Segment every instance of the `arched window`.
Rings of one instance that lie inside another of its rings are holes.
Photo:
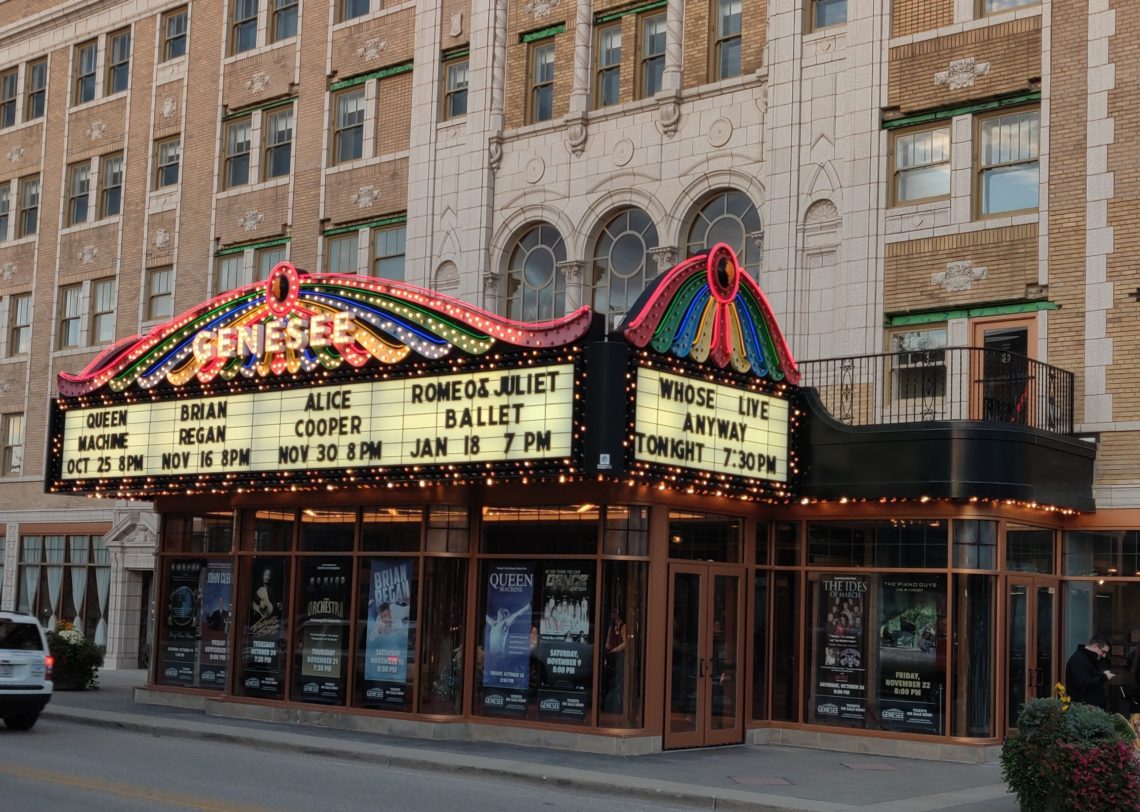
[[[517,241],[509,256],[506,284],[506,316],[519,321],[530,322],[547,320],[564,314],[565,307],[565,284],[556,264],[566,259],[564,242],[556,228],[545,222],[530,227]]]
[[[715,194],[704,202],[693,217],[687,233],[687,257],[721,242],[728,244],[736,253],[742,265],[753,275],[758,272],[761,258],[760,249],[748,235],[762,231],[758,209],[746,194],[734,190],[726,190]]]
[[[627,312],[633,305],[649,281],[659,274],[656,262],[647,251],[658,246],[658,235],[655,225],[645,212],[634,207],[620,211],[612,217],[601,231],[594,248],[591,281],[593,306],[596,311],[605,314],[619,314]]]

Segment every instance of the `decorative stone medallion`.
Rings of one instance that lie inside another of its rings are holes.
[[[934,77],[934,85],[947,85],[949,90],[957,90],[974,86],[977,77],[988,74],[992,64],[988,62],[976,62],[974,56],[951,61],[947,70],[936,73]]]
[[[156,230],[154,238],[155,248],[164,249],[169,246],[171,240],[169,231],[165,228],[161,227]]]
[[[12,163],[17,163],[23,159],[25,152],[24,146],[15,146],[7,152],[7,160]]]
[[[931,279],[932,284],[942,287],[946,292],[958,292],[971,289],[974,282],[984,279],[987,273],[987,267],[974,267],[971,260],[961,260],[947,263],[945,271],[932,274]]]
[[[11,261],[7,261],[0,265],[0,277],[5,281],[12,279],[18,269],[17,265]]]
[[[524,11],[537,19],[544,17],[550,14],[554,8],[558,6],[560,0],[530,0],[524,6]]]
[[[525,169],[525,178],[528,183],[534,184],[540,181],[544,175],[545,171],[545,164],[541,157],[533,156],[527,163]]]
[[[630,161],[634,153],[634,144],[628,139],[623,138],[616,143],[610,155],[615,166],[626,166]]]
[[[371,207],[375,201],[379,198],[381,192],[371,185],[366,185],[361,187],[354,193],[350,197],[350,202],[357,207],[362,209]]]
[[[264,215],[258,211],[254,210],[245,212],[244,216],[238,219],[238,223],[245,232],[253,232],[264,219]]]
[[[87,245],[82,248],[78,255],[78,257],[83,264],[92,264],[100,252],[97,247],[93,245]]]
[[[255,94],[261,94],[273,80],[269,74],[262,72],[257,72],[250,77],[245,84],[246,89]]]
[[[95,120],[86,128],[86,135],[89,140],[98,140],[106,133],[107,126],[102,120]]]
[[[386,48],[386,41],[376,38],[372,38],[365,41],[357,50],[358,56],[364,60],[369,62],[377,60]]]
[[[163,102],[161,109],[162,116],[167,119],[171,118],[176,112],[178,108],[178,104],[174,98],[170,97],[166,97]]]
[[[710,125],[708,133],[708,139],[710,144],[715,147],[721,147],[725,145],[731,137],[734,128],[728,119],[722,117],[717,119]]]

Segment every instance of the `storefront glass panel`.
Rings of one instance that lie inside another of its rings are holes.
[[[423,714],[454,715],[462,713],[464,666],[464,640],[466,621],[468,563],[465,559],[428,557],[424,561],[423,600],[423,620],[420,626],[424,637],[420,661],[418,710]]]
[[[954,567],[964,569],[997,570],[997,522],[981,520],[954,520]]]
[[[808,523],[808,564],[820,566],[923,568],[943,568],[947,566],[948,546],[947,520],[892,519],[884,521],[831,522]]]
[[[1056,572],[1054,558],[1054,531],[1050,529],[1012,525],[1006,527],[1006,569],[1010,571],[1050,574]]]
[[[771,716],[773,720],[786,721],[798,721],[798,679],[800,642],[799,633],[801,626],[799,615],[800,574],[796,572],[777,572],[773,573],[774,606],[771,627],[773,639]]]
[[[298,560],[297,597],[297,621],[294,628],[291,698],[296,701],[330,705],[344,705],[347,691],[349,626],[352,574],[352,559],[347,557],[305,557]],[[343,539],[343,532],[328,536]],[[347,538],[352,538],[351,529]]]
[[[960,574],[954,576],[954,655],[952,721],[952,734],[956,736],[987,738],[994,735],[994,658],[996,618],[996,576],[980,574]]]
[[[433,505],[428,508],[426,551],[438,553],[466,553],[470,548],[470,536],[469,531],[470,521],[468,508],[459,506]]]
[[[354,704],[361,707],[394,711],[412,711],[416,664],[416,603],[418,591],[418,559],[405,557],[379,557],[358,559],[358,582],[360,586],[357,607],[355,689]]]
[[[800,548],[798,534],[799,524],[792,522],[776,523],[774,534],[775,548],[775,565],[780,566],[797,566],[800,562]]]
[[[607,506],[605,510],[604,555],[617,556],[648,556],[648,544],[649,508],[642,506]]]
[[[282,552],[291,550],[295,513],[290,511],[257,510],[253,518],[252,535],[252,549],[257,552]]]
[[[627,561],[603,561],[603,617],[608,619],[603,646],[598,722],[599,727],[633,729],[644,727],[644,642],[646,638],[647,574],[648,566],[645,562]]]
[[[301,511],[300,538],[299,546],[302,551],[335,552],[351,552],[354,547],[354,541],[356,521],[356,511],[327,510],[307,508]]]
[[[224,553],[231,552],[233,543],[234,515],[230,512],[214,512],[201,515],[183,514],[166,514],[163,518],[163,528],[162,549],[166,552]]]
[[[1074,576],[1140,576],[1140,532],[1133,530],[1111,531],[1074,531],[1065,533],[1063,558],[1064,574]]]
[[[253,557],[245,571],[248,586],[237,648],[239,658],[236,694],[265,699],[285,699],[286,646],[288,630],[289,559],[284,557]]]
[[[1104,635],[1109,641],[1109,656],[1101,662],[1105,669],[1114,673],[1108,684],[1109,710],[1118,713],[1127,712],[1134,678],[1128,666],[1134,664],[1140,648],[1140,581],[1113,581],[1101,580],[1067,581],[1064,585],[1064,646],[1062,650],[1061,665],[1076,651],[1077,646],[1086,643],[1095,635]]]
[[[670,668],[671,675],[668,722],[670,734],[696,733],[701,722],[698,705],[698,691],[699,681],[703,675],[700,641],[702,598],[701,591],[701,574],[681,571],[673,573],[672,584],[672,597],[673,609],[670,625],[672,632]]]
[[[807,717],[808,722],[866,729],[937,735],[945,733],[944,712],[946,665],[946,577],[939,574],[877,574],[809,573],[809,596],[812,636],[812,660]]]
[[[596,555],[598,548],[600,510],[597,506],[586,504],[579,506],[510,508],[483,507],[482,551],[491,554],[515,555],[536,554]]]
[[[361,541],[361,549],[366,552],[417,552],[420,548],[420,543],[423,509],[418,506],[410,507],[388,506],[381,508],[373,508],[365,509],[362,514]],[[467,529],[464,525],[464,536]]]
[[[768,681],[768,659],[767,654],[768,628],[768,607],[770,572],[761,570],[755,573],[753,601],[752,675],[752,720],[763,720],[768,718],[768,703],[767,699]]]
[[[674,559],[716,562],[737,563],[741,561],[742,521],[738,518],[691,512],[669,511],[669,557]]]

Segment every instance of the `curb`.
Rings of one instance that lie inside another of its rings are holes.
[[[730,812],[836,812],[853,809],[849,805],[714,788],[697,788],[691,785],[612,774],[601,774],[578,769],[521,763],[505,766],[502,760],[435,751],[410,752],[406,749],[378,744],[319,739],[301,734],[251,730],[238,727],[180,720],[178,726],[133,715],[48,706],[42,716],[69,722],[167,736],[222,742],[377,764],[385,767],[421,771],[444,771],[458,775],[489,776],[543,786],[572,787],[577,790],[613,796],[683,805],[688,808]]]

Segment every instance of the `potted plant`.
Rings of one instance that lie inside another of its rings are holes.
[[[1089,705],[1071,702],[1060,683],[1057,698],[1034,699],[1027,702],[1018,717],[1018,729],[1005,740],[1001,755],[1003,776],[1025,812],[1140,812],[1140,761],[1135,750],[1136,733],[1124,718]]]
[[[47,632],[50,653],[54,661],[52,679],[56,690],[86,690],[98,687],[98,669],[103,665],[103,653],[95,644],[85,638],[82,632],[66,621],[59,621],[55,629]]]

